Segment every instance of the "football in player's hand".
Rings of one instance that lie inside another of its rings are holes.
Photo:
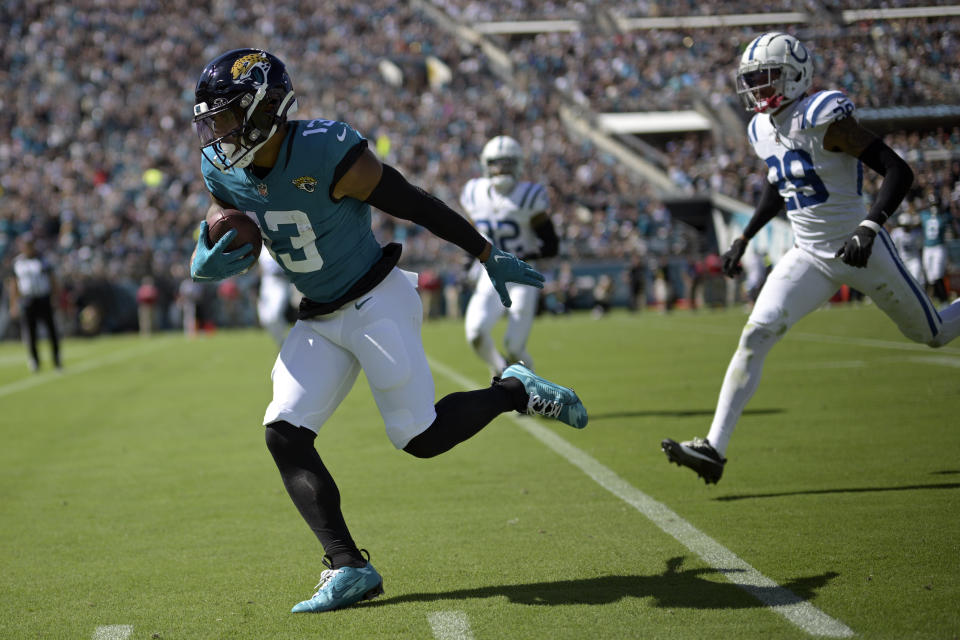
[[[208,234],[211,247],[231,229],[236,230],[237,234],[227,247],[228,252],[250,243],[254,257],[258,257],[262,248],[262,239],[259,225],[250,217],[241,211],[232,209],[214,209],[207,215]]]

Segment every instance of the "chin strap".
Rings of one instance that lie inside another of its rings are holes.
[[[760,113],[772,108],[775,109],[779,107],[784,100],[784,96],[782,94],[778,94],[762,102],[758,102],[754,109],[756,112]]]

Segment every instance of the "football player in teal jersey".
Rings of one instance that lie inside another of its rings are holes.
[[[434,457],[476,434],[499,414],[513,410],[552,417],[578,429],[587,424],[587,412],[575,392],[537,376],[520,363],[510,366],[485,389],[450,394],[434,403],[434,384],[420,336],[422,309],[414,284],[416,275],[399,270],[400,244],[379,245],[372,232],[370,204],[395,217],[415,222],[480,259],[506,307],[511,304],[506,284],[514,282],[542,288],[543,276],[521,260],[492,246],[472,225],[437,198],[408,182],[397,170],[381,162],[349,123],[324,119],[288,120],[296,105],[292,84],[283,63],[269,52],[243,48],[219,56],[204,68],[195,91],[194,123],[201,142],[201,171],[215,207],[242,210],[257,220],[266,246],[303,296],[298,319],[285,340],[272,372],[273,396],[264,416],[266,442],[291,499],[322,545],[324,570],[314,596],[294,606],[293,612],[320,612],[348,606],[383,593],[382,577],[355,544],[342,515],[338,488],[313,445],[318,431],[348,393],[362,368],[394,446],[420,458]],[[255,262],[248,245],[226,251],[236,232],[232,230],[211,246],[205,221],[201,225],[190,273],[196,281],[220,280],[245,271]]]

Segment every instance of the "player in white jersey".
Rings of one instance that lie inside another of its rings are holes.
[[[910,274],[922,287],[925,283],[922,261],[923,244],[924,240],[923,233],[920,227],[920,217],[909,210],[897,216],[897,224],[890,232],[891,239],[907,270]]]
[[[770,31],[754,39],[742,54],[737,74],[737,90],[747,109],[757,112],[748,125],[748,139],[768,168],[766,186],[751,220],[723,257],[723,273],[732,277],[741,271],[740,261],[751,238],[785,206],[796,243],[776,264],[757,300],[726,373],[708,436],[680,443],[665,438],[661,444],[670,461],[691,468],[708,483],[719,481],[726,461],[725,453],[738,418],[759,384],[764,360],[771,347],[800,319],[824,304],[844,283],[864,293],[895,322],[906,338],[937,348],[960,334],[960,303],[937,312],[929,298],[908,273],[882,225],[899,206],[913,180],[912,170],[891,148],[856,122],[854,105],[840,91],[820,91],[808,96],[813,70],[812,57],[803,44],[790,35]],[[868,212],[861,191],[864,164],[884,177],[879,190]]]
[[[289,327],[286,317],[287,308],[290,304],[291,296],[290,283],[279,264],[269,251],[262,251],[258,260],[260,281],[257,304],[258,319],[262,327],[266,329],[274,339],[278,346],[282,346]]]
[[[549,201],[546,189],[542,184],[518,180],[522,169],[523,155],[519,142],[508,136],[496,136],[484,146],[481,154],[484,176],[469,180],[463,188],[460,199],[461,205],[481,233],[495,246],[519,256],[526,261],[555,256],[558,250],[558,238],[548,213]],[[465,330],[467,339],[476,352],[487,364],[494,376],[498,376],[509,363],[522,361],[532,369],[533,363],[526,347],[539,301],[539,289],[519,284],[507,285],[513,304],[509,310],[504,307],[496,291],[485,278],[479,278],[465,314]],[[503,354],[497,349],[492,337],[492,330],[503,313],[508,313],[508,322],[504,337]]]

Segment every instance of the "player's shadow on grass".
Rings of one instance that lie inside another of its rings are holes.
[[[590,413],[590,421],[594,422],[598,420],[622,418],[649,417],[694,417],[713,416],[715,409],[695,409],[685,410],[657,409],[646,410],[602,413],[596,414]],[[743,415],[768,415],[784,413],[784,409],[744,409]]]
[[[630,576],[616,575],[516,585],[499,585],[457,590],[405,594],[376,600],[364,606],[379,606],[408,602],[425,602],[503,597],[516,604],[548,606],[587,604],[610,604],[626,597],[653,598],[656,606],[670,608],[715,609],[741,609],[768,606],[772,604],[783,605],[809,601],[816,591],[840,574],[831,571],[821,575],[795,579],[779,587],[749,586],[751,594],[723,578],[721,574],[741,572],[738,568],[729,570],[708,568],[682,569],[683,557],[674,557],[667,561],[666,571],[659,575],[644,576],[640,575]]]
[[[942,483],[940,484],[922,484],[887,487],[863,487],[841,488],[806,490],[787,492],[759,493],[751,494],[740,494],[716,497],[712,499],[718,501],[732,501],[748,499],[784,497],[806,495],[813,495],[847,493],[858,493],[941,489],[960,489],[960,483]]]

